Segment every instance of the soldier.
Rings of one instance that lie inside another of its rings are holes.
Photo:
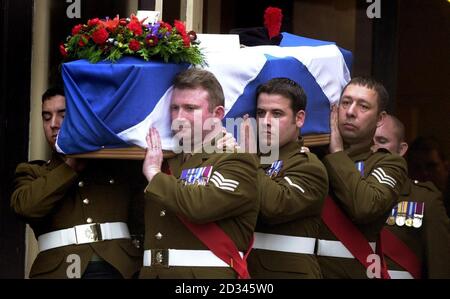
[[[441,194],[432,182],[421,182],[408,179],[402,189],[397,205],[393,208],[381,235],[382,249],[385,254],[390,277],[395,278],[450,278],[450,225],[444,207]],[[408,145],[405,141],[405,131],[404,126],[396,117],[388,115],[381,126],[377,128],[374,139],[374,149],[382,147],[394,153],[404,156],[408,149]]]
[[[146,203],[145,214],[146,227],[145,238],[144,266],[141,271],[140,278],[248,278],[248,273],[245,254],[249,249],[259,209],[259,203],[256,191],[257,155],[233,153],[208,153],[204,148],[213,137],[222,137],[220,120],[224,118],[224,95],[220,84],[211,72],[197,69],[190,69],[177,75],[174,81],[170,108],[172,121],[181,124],[175,131],[183,146],[183,152],[168,160],[162,171],[162,153],[159,135],[156,129],[151,128],[147,137],[148,148],[143,167],[143,172],[149,182],[145,190]],[[213,131],[207,127],[206,122],[216,119]],[[194,126],[201,126],[200,136],[194,136]],[[193,149],[193,155],[188,154]]]
[[[408,165],[408,169],[409,175],[412,179],[422,181],[431,181],[442,192],[445,206],[448,218],[450,215],[450,162],[446,157],[443,148],[435,138],[431,137],[417,137],[411,144],[407,153],[406,158]]]
[[[323,161],[328,173],[330,184],[330,196],[325,201],[322,213],[322,223],[318,243],[317,254],[324,278],[361,278],[386,276],[386,272],[370,273],[367,268],[377,261],[375,253],[376,242],[386,219],[397,200],[401,188],[407,177],[406,170],[406,163],[402,157],[390,153],[383,148],[374,153],[370,149],[373,144],[373,137],[377,126],[381,125],[386,114],[385,110],[388,100],[388,94],[382,85],[371,78],[355,77],[347,84],[342,93],[338,107],[333,106],[330,118],[331,133],[329,149],[330,153],[324,157]]]
[[[38,241],[39,253],[32,266],[30,274],[30,278],[130,278],[137,273],[141,264],[142,253],[131,241],[128,223],[132,189],[128,181],[127,169],[132,170],[128,163],[116,161],[89,161],[66,157],[55,151],[55,142],[65,114],[65,100],[64,91],[59,88],[51,88],[42,95],[42,117],[45,136],[52,149],[52,158],[48,161],[34,161],[18,164],[15,175],[15,189],[11,197],[11,205],[15,212],[25,218],[32,228]]]
[[[300,85],[288,78],[275,78],[257,88],[257,119],[260,124],[259,141],[269,145],[279,147],[279,158],[271,164],[262,164],[258,172],[258,185],[261,202],[261,209],[255,234],[254,249],[249,256],[248,263],[252,278],[322,278],[320,267],[314,254],[314,250],[319,227],[321,207],[328,190],[328,177],[324,166],[314,154],[302,150],[303,138],[299,136],[299,130],[303,125],[305,119],[306,95]]]

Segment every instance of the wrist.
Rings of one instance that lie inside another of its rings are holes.
[[[149,183],[153,178],[154,176],[161,172],[160,168],[151,168],[146,171],[146,177]]]

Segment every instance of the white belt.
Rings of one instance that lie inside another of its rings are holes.
[[[296,253],[307,254],[314,254],[316,238],[291,236],[283,235],[271,234],[255,232],[254,235],[254,240],[253,249],[259,249],[270,250],[284,252]]]
[[[153,249],[151,250],[145,250],[144,253],[143,265],[149,267],[155,265],[162,265],[167,267],[174,266],[197,267],[228,267],[230,266],[218,257],[212,252],[208,250],[191,250],[169,249]],[[243,252],[238,253],[243,257]]]
[[[391,279],[414,279],[414,278],[410,273],[406,271],[388,270],[388,273]]]
[[[130,235],[127,224],[122,222],[114,222],[112,223],[104,223],[98,224],[98,223],[79,225],[66,229],[59,230],[44,234],[38,237],[39,251],[43,251],[58,247],[76,244],[83,244],[114,239],[130,239]]]
[[[323,240],[319,239],[318,242],[317,255],[320,256],[334,257],[347,258],[354,258],[354,257],[346,247],[339,241]],[[369,244],[373,251],[375,252],[376,243],[374,242],[369,242]]]

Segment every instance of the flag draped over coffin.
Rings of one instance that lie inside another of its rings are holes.
[[[68,154],[84,153],[105,148],[117,148],[135,145],[146,147],[145,137],[150,126],[156,127],[160,133],[164,149],[172,149],[169,108],[172,89],[171,84],[174,77],[177,73],[188,68],[187,64],[168,64],[160,62],[148,62],[132,57],[124,57],[116,63],[101,62],[93,65],[84,59],[63,64],[62,71],[66,95],[66,115],[57,140],[57,151]],[[302,131],[302,135],[329,133],[329,118],[330,104],[337,102],[343,88],[350,79],[352,56],[350,52],[338,47],[333,43],[296,36],[288,33],[283,33],[283,39],[280,46],[265,46],[249,47],[227,52],[211,53],[207,55],[207,69],[215,74],[222,86],[225,94],[225,106],[226,118],[242,117],[245,113],[255,116],[255,98],[257,86],[275,77],[287,77],[299,83],[305,90],[307,97],[306,120]]]

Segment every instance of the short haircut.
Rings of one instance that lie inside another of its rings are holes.
[[[344,92],[349,85],[356,85],[360,86],[365,87],[372,90],[377,94],[378,108],[378,113],[380,113],[387,110],[389,102],[389,96],[387,91],[381,83],[374,79],[370,77],[359,76],[351,79],[349,83],[345,86],[341,94],[341,99]]]
[[[179,89],[192,89],[201,88],[207,91],[209,95],[209,103],[208,108],[211,113],[215,107],[220,106],[224,106],[225,99],[222,87],[217,79],[214,74],[206,70],[199,69],[195,68],[191,68],[181,72],[174,78],[173,87]]]
[[[55,86],[47,89],[42,96],[42,102],[43,102],[51,98],[52,97],[59,95],[65,97],[65,93],[63,88],[59,86]]]
[[[405,127],[403,123],[396,117],[394,115],[388,114],[387,117],[392,119],[394,126],[396,130],[396,135],[400,142],[405,142]]]
[[[287,78],[274,78],[265,83],[260,85],[257,89],[256,98],[258,99],[259,95],[262,93],[281,95],[282,96],[289,99],[291,104],[291,108],[295,116],[299,110],[306,110],[307,97],[303,89],[299,84],[292,80]]]

